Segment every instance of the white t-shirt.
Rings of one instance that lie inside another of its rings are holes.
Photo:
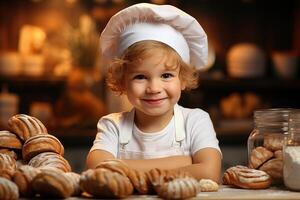
[[[132,136],[126,147],[126,153],[131,159],[142,158],[146,159],[166,157],[174,155],[189,155],[191,156],[199,150],[208,147],[215,148],[221,152],[218,143],[213,125],[208,113],[200,109],[195,109],[185,108],[181,106],[177,107],[182,111],[182,115],[184,120],[185,133],[186,133],[185,137],[181,143],[182,152],[172,150],[178,143],[175,139],[175,130],[174,115],[172,119],[164,129],[155,133],[145,133],[140,130],[133,124]],[[94,141],[94,143],[90,151],[98,149],[107,151],[113,154],[114,156],[119,158],[119,134],[122,128],[125,129],[121,125],[122,121],[129,112],[122,112],[120,113],[115,113],[102,117],[97,124],[98,132]]]

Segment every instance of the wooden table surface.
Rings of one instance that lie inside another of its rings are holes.
[[[199,199],[208,200],[238,200],[236,199],[243,200],[293,200],[297,199],[300,200],[300,192],[290,191],[283,187],[272,187],[268,189],[260,190],[237,189],[225,186],[221,186],[217,192],[200,192],[193,200]],[[156,200],[161,199],[154,195],[130,195],[127,199],[135,199]],[[71,197],[66,200],[92,200],[96,198],[75,197]],[[35,200],[41,200],[41,199],[45,200],[45,198],[32,198]],[[30,199],[24,198],[20,198],[23,200],[28,200]]]

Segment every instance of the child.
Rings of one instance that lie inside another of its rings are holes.
[[[196,69],[205,65],[207,58],[207,37],[201,26],[193,17],[170,5],[157,5],[141,3],[122,10],[111,18],[101,35],[101,46],[104,57],[113,60],[108,73],[108,85],[112,91],[122,94],[126,94],[128,99],[134,108],[129,112],[115,113],[102,117],[97,124],[98,132],[96,138],[87,158],[87,168],[94,168],[101,162],[108,159],[121,159],[134,169],[145,171],[155,168],[171,170],[184,170],[190,172],[196,179],[208,178],[219,182],[221,163],[221,153],[213,126],[209,115],[201,109],[189,109],[178,105],[182,90],[187,90],[197,87]]]

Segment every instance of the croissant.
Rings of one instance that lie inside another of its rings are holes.
[[[271,182],[271,178],[266,172],[259,170],[252,169],[242,166],[236,166],[230,168],[225,171],[223,178],[223,184],[227,185],[231,185],[236,187],[248,189],[262,189],[267,188],[270,186]]]
[[[18,137],[14,134],[8,131],[0,131],[0,147],[3,148],[16,149],[20,149],[22,148],[22,144]]]
[[[80,185],[83,191],[84,191],[96,197],[113,198],[124,198],[130,195],[133,191],[133,187],[129,179],[126,177],[116,172],[113,172],[107,169],[103,168],[98,168],[96,169],[90,169],[82,173],[80,179]]]
[[[35,168],[28,165],[23,165],[18,168],[13,177],[13,180],[18,187],[19,189],[20,195],[24,197],[33,197],[34,195],[35,194],[31,185],[32,180],[36,177],[35,176],[41,172],[38,168]]]
[[[55,168],[60,170],[64,172],[68,172],[72,171],[69,163],[65,158],[60,155],[53,152],[43,152],[45,153],[41,153],[31,159],[28,164],[29,165],[33,167],[42,168]]]
[[[126,176],[128,175],[129,169],[128,165],[124,162],[121,160],[113,159],[111,160],[107,160],[102,162],[98,165],[97,166],[96,168],[105,168],[110,170],[114,172],[120,173],[121,175]]]
[[[41,135],[37,135],[33,136],[27,140],[26,141],[23,146],[22,153],[22,154],[24,161],[28,161],[35,156],[41,153],[46,152],[54,152],[63,156],[64,154],[64,148],[60,141],[54,136],[49,134],[45,134]]]
[[[199,191],[199,188],[197,180],[191,177],[187,177],[183,178],[176,178],[170,181],[166,182],[160,186],[158,190],[157,189],[158,196],[164,199],[184,199],[188,198],[195,197]]]
[[[260,146],[252,150],[250,157],[249,166],[251,168],[257,169],[260,166],[265,162],[274,156],[273,152],[265,148]]]
[[[10,200],[15,200],[19,199],[19,194],[17,185],[13,182],[4,178],[0,177],[0,199],[3,200],[9,199]]]
[[[25,141],[31,137],[35,135],[42,134],[47,134],[48,132],[46,128],[41,121],[34,117],[23,114],[17,114],[9,119],[8,122],[9,128],[10,126],[11,131],[18,135],[21,140]]]
[[[62,171],[58,170],[51,169],[43,169],[41,173],[37,174],[33,180],[32,181],[32,186],[35,192],[43,196],[59,198],[67,198],[71,196],[74,191],[72,184]]]

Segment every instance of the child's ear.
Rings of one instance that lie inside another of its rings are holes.
[[[186,85],[185,82],[181,82],[181,90],[185,90],[186,89]]]

